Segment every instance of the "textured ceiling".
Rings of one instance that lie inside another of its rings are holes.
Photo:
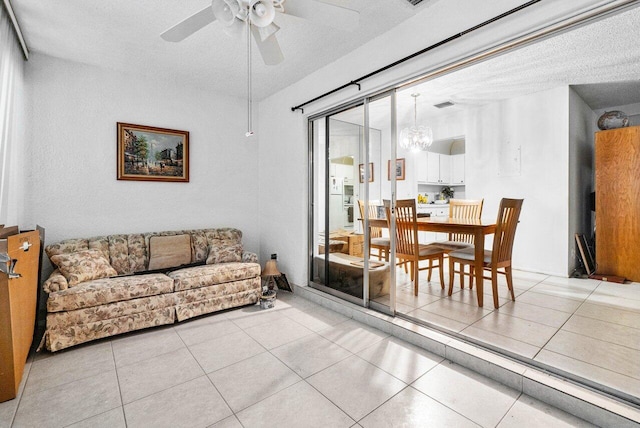
[[[430,117],[448,114],[475,106],[567,85],[571,85],[587,104],[594,110],[640,103],[640,45],[631,41],[630,35],[637,33],[640,26],[640,6],[541,41],[446,75],[399,91],[398,96],[398,123],[399,129],[413,123],[413,102],[412,93],[420,93],[418,108],[418,121],[427,122]],[[370,107],[370,124],[376,128],[385,128],[388,124],[388,105],[379,104]],[[362,109],[355,109],[339,114],[337,119],[354,123],[362,123]],[[436,109],[433,105],[448,100],[453,101],[455,106],[444,109]]]
[[[216,21],[179,43],[169,43],[160,38],[160,33],[195,12],[210,4],[210,0],[66,0],[53,3],[40,0],[11,0],[30,50],[56,57],[143,75],[161,74],[167,78],[213,89],[217,92],[241,97],[246,94],[246,48],[244,40],[227,36]],[[640,102],[640,48],[631,37],[640,27],[640,7],[624,12],[408,89],[399,93],[399,123],[407,123],[413,119],[411,92],[420,92],[419,116],[427,116],[449,113],[455,110],[563,85],[572,85],[594,110]],[[265,66],[254,49],[254,98],[259,100],[281,89],[342,56],[432,5],[447,6],[440,0],[424,1],[416,8],[404,0],[322,0],[328,3],[360,11],[360,25],[355,29],[339,30],[295,17],[278,14],[276,21],[281,27],[278,36],[286,60],[277,66]],[[456,106],[441,110],[433,108],[433,104],[448,100],[454,101]]]
[[[224,33],[219,22],[214,22],[179,43],[169,43],[160,38],[161,33],[185,18],[211,4],[211,0],[67,0],[61,1],[25,0],[11,0],[30,51],[36,52],[73,61],[106,67],[131,73],[154,75],[161,73],[168,78],[210,88],[217,92],[242,97],[246,92],[246,43],[243,37],[231,37]],[[425,1],[414,7],[405,0],[322,0],[324,2],[360,11],[360,25],[356,28],[340,30],[295,17],[278,14],[275,21],[281,28],[277,35],[286,60],[277,66],[264,66],[256,48],[253,53],[254,62],[254,97],[258,100],[270,95],[351,51],[409,18],[438,0]]]

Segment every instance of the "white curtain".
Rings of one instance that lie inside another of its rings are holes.
[[[3,4],[0,4],[0,224],[13,225],[19,224],[23,201],[22,194],[24,179],[24,128],[23,124],[24,116],[24,58],[14,30],[13,25]]]

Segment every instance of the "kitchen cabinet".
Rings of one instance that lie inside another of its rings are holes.
[[[437,184],[449,184],[451,180],[451,156],[437,153],[427,152],[427,178],[426,182]]]
[[[452,168],[451,177],[451,184],[456,185],[465,184],[465,154],[459,154],[457,155],[451,155],[451,164]]]
[[[596,132],[595,137],[596,244],[596,261],[598,274],[621,276],[635,282],[640,281],[640,223],[637,216],[640,211],[640,126],[636,126]]]
[[[441,217],[449,217],[449,205],[442,205],[430,204],[428,205],[417,205],[417,213],[422,214],[429,213],[432,217],[436,216]],[[446,233],[431,232],[427,232],[419,231],[418,234],[419,242],[422,243],[431,243],[431,242],[447,240],[448,238]]]
[[[423,151],[416,153],[415,158],[416,181],[426,183],[427,181],[427,173],[428,169],[427,164],[427,160],[428,152]]]
[[[420,183],[436,184],[441,185],[460,185],[465,184],[465,154],[452,155],[448,155],[429,152],[420,152],[415,156],[416,181]]]
[[[346,181],[353,180],[353,169],[354,169],[353,165],[342,164],[338,163],[332,163],[331,164],[330,175],[344,180]]]

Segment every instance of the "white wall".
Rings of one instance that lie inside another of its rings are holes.
[[[567,276],[568,256],[568,149],[568,87],[562,87],[483,106],[469,113],[466,134],[466,198],[484,198],[483,218],[495,220],[501,198],[522,198],[524,201],[513,250],[513,263],[515,268],[563,276]],[[520,172],[503,164],[513,159],[508,154],[520,147]]]
[[[246,119],[245,100],[219,95],[202,88],[190,87],[174,81],[154,80],[33,54],[25,70],[28,84],[27,135],[27,172],[24,223],[28,226],[39,224],[46,228],[47,243],[74,237],[87,237],[104,234],[143,232],[210,227],[235,227],[243,230],[245,249],[259,253],[258,197],[259,188],[258,138],[244,138]],[[116,122],[123,122],[190,131],[190,183],[166,183],[135,181],[117,181],[116,176]]]
[[[569,95],[569,151],[570,157],[569,162],[569,225],[568,229],[569,251],[569,274],[578,265],[576,257],[575,233],[582,233],[589,239],[592,235],[593,228],[592,224],[592,214],[590,202],[590,194],[594,189],[594,135],[597,130],[597,120],[598,116],[582,99],[574,90],[570,88]]]
[[[4,7],[0,6],[0,223],[9,226],[17,225],[23,227],[20,212],[23,205],[24,163],[25,158],[24,153],[24,112],[25,108],[24,89],[24,57],[14,32],[13,26]]]
[[[448,0],[438,2],[423,9],[402,25],[391,30],[351,53],[264,100],[260,104],[260,152],[261,164],[260,179],[273,184],[260,193],[261,225],[260,229],[263,257],[276,250],[280,255],[279,266],[296,284],[308,284],[308,168],[307,117],[312,114],[382,88],[400,80],[436,69],[441,66],[555,21],[566,14],[605,2],[593,0],[578,0],[570,2],[542,2],[524,12],[495,23],[470,35],[363,82],[361,93],[353,87],[305,107],[305,114],[290,111],[292,107],[430,45],[522,4],[517,0],[482,2],[467,0]],[[566,262],[566,229],[559,240],[551,244],[562,246]],[[280,166],[283,160],[287,160],[287,168]],[[561,274],[566,271],[566,267],[557,271]],[[450,13],[454,9],[465,13]],[[561,204],[566,203],[566,196]]]

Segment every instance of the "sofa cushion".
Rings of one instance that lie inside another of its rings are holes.
[[[261,270],[260,265],[256,263],[224,263],[220,264],[214,264],[181,269],[168,273],[168,276],[174,280],[174,287],[175,291],[179,291],[204,287],[212,285],[252,278],[260,276]]]
[[[214,240],[229,240],[238,242],[242,242],[242,233],[239,229],[231,228],[217,228],[213,229],[205,229],[205,234],[209,244],[210,246]]]
[[[43,284],[43,289],[46,293],[50,293],[63,290],[69,288],[67,279],[62,274],[57,268],[51,274],[47,280]]]
[[[80,283],[93,280],[117,275],[117,272],[111,266],[102,251],[98,250],[86,250],[67,254],[59,254],[51,257],[51,262],[55,264],[67,280],[70,288]]]
[[[195,230],[189,232],[191,236],[192,248],[192,256],[193,262],[205,262],[207,258],[208,252],[208,244],[206,235],[203,230]]]
[[[48,312],[55,312],[73,310],[92,307],[109,303],[173,292],[173,280],[164,274],[146,274],[93,280],[68,289],[49,294],[47,305]]]
[[[88,245],[88,249],[98,250],[102,252],[107,260],[109,260],[109,240],[107,236],[98,236],[96,237],[92,237],[87,240]]]
[[[46,246],[45,250],[48,257],[50,258],[54,256],[59,254],[63,254],[74,253],[79,251],[88,250],[89,248],[87,239],[68,239],[57,243]]]
[[[174,293],[168,293],[134,299],[130,300],[115,302],[87,308],[58,312],[52,312],[47,315],[47,329],[66,328],[72,326],[113,319],[121,317],[175,306],[176,300]]]
[[[216,240],[210,245],[209,254],[206,261],[207,264],[225,263],[236,262],[241,262],[242,260],[243,249],[242,244],[231,240]]]
[[[144,235],[140,234],[127,234],[129,256],[130,270],[131,273],[146,271],[148,259],[147,247]]]
[[[174,293],[176,300],[176,315],[179,321],[204,314],[247,304],[256,303],[261,295],[261,279],[258,277],[248,279],[194,289],[181,291]]]
[[[75,325],[67,327],[47,329],[45,336],[47,349],[53,352],[82,343],[102,338],[151,327],[162,325],[171,324],[175,322],[175,309],[172,307],[167,307],[145,312],[141,312],[101,321],[89,322],[85,324]]]
[[[109,248],[110,262],[112,266],[120,275],[133,273],[129,259],[128,239],[128,235],[109,235]]]
[[[181,235],[167,236],[152,236],[149,241],[149,261],[148,270],[154,270],[175,267],[191,263],[191,240],[190,235],[186,234]]]

